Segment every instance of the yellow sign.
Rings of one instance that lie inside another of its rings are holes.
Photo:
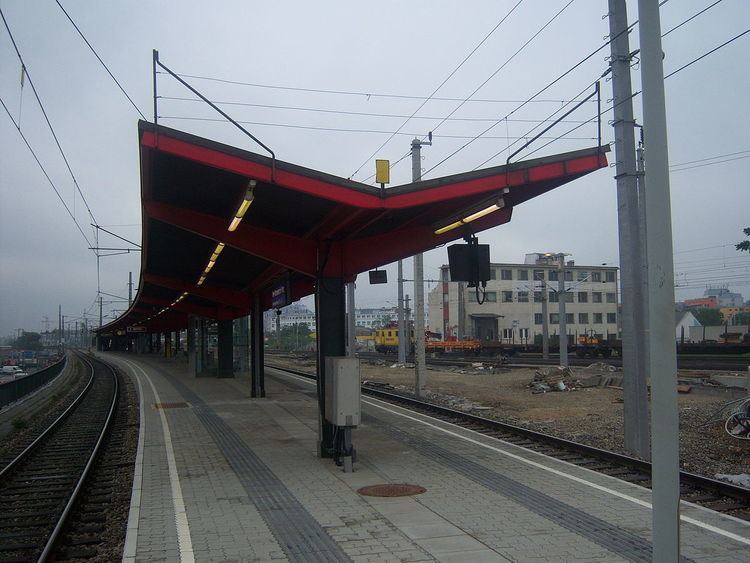
[[[390,182],[390,167],[389,160],[376,160],[376,183],[387,184]]]

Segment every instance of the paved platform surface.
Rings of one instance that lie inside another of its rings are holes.
[[[651,561],[650,491],[368,398],[363,398],[363,424],[353,434],[359,457],[353,473],[345,474],[328,459],[316,458],[317,410],[314,385],[268,368],[266,377],[267,399],[249,399],[249,379],[197,379],[188,375],[186,364],[154,357],[104,354],[104,358],[121,366],[136,382],[141,399],[141,435],[124,561],[473,561]],[[683,503],[681,534],[682,557],[687,561],[750,561],[750,524]],[[361,486],[384,483],[412,483],[426,488],[425,494],[398,498],[363,497],[355,491]]]

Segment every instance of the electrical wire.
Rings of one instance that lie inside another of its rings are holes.
[[[75,29],[94,55],[130,103],[141,116],[144,121],[148,120],[132,99],[98,54],[91,44],[87,39],[74,21],[62,5],[59,0],[55,0],[57,4]]]
[[[712,54],[722,48],[730,44],[736,40],[749,33],[750,33],[750,28],[739,34],[704,54],[692,60],[686,64],[665,76],[664,78],[665,80],[706,57]]]
[[[23,133],[10,112],[4,101],[0,97],[0,103],[13,123],[18,132],[40,168],[68,214],[73,221],[89,247],[93,246],[89,240],[78,222],[65,201],[31,146],[29,142]]]
[[[704,163],[671,170],[673,172],[679,172],[687,170],[720,164],[750,158],[750,155],[746,155],[744,156],[740,156],[717,161]],[[669,167],[672,168],[672,166]]]
[[[96,220],[71,168],[70,164],[62,148],[58,138],[43,105],[29,72],[28,67],[25,63],[7,22],[4,14],[0,7],[0,15],[16,52],[17,56],[23,67],[27,78],[37,101],[48,126],[70,174],[73,180],[74,185],[82,199],[92,221],[96,224]]]
[[[419,133],[398,132],[392,133],[386,130],[360,129],[338,128],[331,127],[309,126],[282,123],[262,122],[247,121],[237,120],[237,123],[264,126],[321,131],[356,133],[383,134],[387,134],[407,136],[419,136]],[[225,123],[227,120],[216,118],[206,118],[186,116],[158,115],[159,119],[166,119]],[[451,139],[469,139],[473,136],[467,135],[443,135],[442,138]],[[494,140],[505,139],[508,137],[483,137],[483,140]],[[582,137],[577,140],[589,140],[595,137]]]
[[[287,110],[343,115],[370,117],[391,118],[410,118],[405,114],[391,114],[364,112],[349,111],[307,107],[265,104],[231,101],[223,101],[211,100],[212,103],[219,105],[224,105]],[[497,118],[473,118],[429,116],[415,116],[411,118],[415,120],[420,120],[478,122],[494,122]],[[203,103],[203,101],[196,98],[179,97],[171,96],[158,96],[159,99],[167,100],[195,102]],[[541,120],[529,119],[514,119],[508,121],[523,123],[536,123]],[[572,123],[575,121],[566,121]]]
[[[723,0],[716,0],[716,1],[702,10],[675,26],[670,29],[661,36],[663,38],[704,13],[721,2]]]
[[[354,177],[364,166],[370,162],[373,157],[395,137],[414,115],[416,115],[433,97],[458,71],[469,59],[489,38],[510,16],[524,0],[519,0],[514,5],[472,50],[449,74],[418,107],[399,127],[396,131],[392,134],[363,162],[349,177]]]

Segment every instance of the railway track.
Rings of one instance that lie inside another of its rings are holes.
[[[439,405],[418,400],[409,395],[369,385],[362,385],[363,393],[460,426],[548,456],[649,488],[651,487],[651,464],[646,461],[498,421],[455,410]],[[697,474],[681,471],[680,476],[681,499],[750,522],[750,489],[711,479]],[[265,364],[275,369],[314,380],[316,375],[285,367]]]
[[[85,488],[84,484],[91,470],[111,425],[119,394],[118,379],[115,372],[106,364],[79,354],[77,358],[88,367],[90,379],[83,391],[64,413],[59,417],[22,452],[0,470],[0,561],[44,561],[52,556],[58,557],[59,544],[63,535],[75,538],[65,526]]]
[[[700,357],[678,357],[678,369],[733,371],[744,373],[750,365],[750,358],[724,357],[720,356]],[[507,367],[535,367],[549,365],[559,365],[559,360],[556,355],[546,360],[539,355],[523,353],[509,358],[503,365]],[[430,365],[467,366],[477,362],[489,362],[496,361],[495,358],[484,356],[460,357],[450,357],[427,358],[426,362]],[[570,366],[584,367],[596,362],[601,362],[619,367],[623,366],[621,358],[578,358],[571,352],[568,361]],[[394,355],[365,352],[358,352],[358,356],[363,359],[381,359],[396,362],[398,358]]]

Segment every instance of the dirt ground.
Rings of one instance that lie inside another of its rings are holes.
[[[532,394],[529,383],[533,380],[536,370],[523,368],[491,368],[483,370],[428,366],[427,392],[429,400],[459,409],[468,410],[482,416],[516,424],[598,447],[624,453],[622,420],[623,419],[622,389],[593,387],[567,391]],[[750,473],[750,442],[732,438],[724,432],[723,422],[706,423],[718,409],[728,401],[742,396],[741,392],[693,386],[690,393],[679,394],[681,467],[685,470],[713,477],[718,473]],[[394,367],[381,361],[362,362],[362,379],[374,382],[387,383],[403,391],[412,391],[414,387],[414,370],[408,367]],[[314,362],[303,359],[273,357],[272,362],[314,371]],[[571,367],[574,379],[606,372]],[[680,379],[696,379],[696,372],[680,372]],[[622,376],[622,371],[611,373]]]

